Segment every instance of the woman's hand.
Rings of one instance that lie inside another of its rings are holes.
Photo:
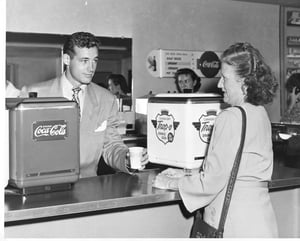
[[[185,173],[183,169],[172,168],[168,168],[157,175],[154,181],[153,186],[157,188],[164,189],[178,190],[178,185],[179,179],[185,176]]]

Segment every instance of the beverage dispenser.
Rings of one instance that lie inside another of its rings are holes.
[[[29,194],[43,192],[62,190],[71,188],[71,184],[75,182],[79,179],[79,157],[79,110],[76,103],[63,98],[45,97],[41,98],[6,98],[6,106],[9,111],[9,185],[15,188],[22,194]]]
[[[209,93],[196,93],[192,94],[160,94],[149,98],[147,110],[147,139],[149,162],[187,169],[199,168],[205,158],[209,142],[215,119],[218,114],[221,110],[221,106],[223,102],[220,95]]]

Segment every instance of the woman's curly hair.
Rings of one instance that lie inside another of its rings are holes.
[[[235,43],[225,50],[221,56],[221,62],[235,67],[236,72],[239,77],[244,78],[244,85],[247,90],[245,101],[250,103],[254,105],[263,105],[272,102],[275,95],[278,87],[278,83],[276,79],[269,66],[265,62],[263,57],[258,50],[248,43]]]

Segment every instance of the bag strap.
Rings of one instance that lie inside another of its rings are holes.
[[[237,175],[240,163],[242,152],[244,145],[246,129],[246,114],[245,110],[241,107],[239,106],[235,106],[240,109],[242,114],[242,124],[241,139],[239,148],[237,152],[231,173],[230,178],[228,183],[224,201],[221,215],[218,230],[222,232],[223,234],[226,219],[233,190]]]

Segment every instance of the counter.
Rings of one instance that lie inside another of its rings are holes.
[[[130,132],[124,135],[121,135],[121,137],[125,144],[130,147],[131,146],[141,146],[146,147],[147,145],[147,135],[137,134],[133,132]]]
[[[88,178],[81,179],[74,185],[72,190],[56,192],[45,194],[38,194],[25,197],[8,192],[5,195],[5,238],[12,238],[130,238],[146,237],[157,238],[169,237],[186,238],[189,236],[189,230],[192,225],[193,220],[192,215],[183,215],[182,206],[178,192],[158,189],[152,187],[152,182],[159,169],[152,169],[150,170],[142,171],[134,175],[119,173]]]
[[[45,236],[44,230],[49,229],[49,223],[58,223],[57,227],[65,225],[69,228],[73,225],[75,230],[65,235],[61,234],[62,230],[58,232],[64,237],[79,237],[76,233],[77,226],[73,224],[80,218],[85,219],[77,222],[79,226],[89,223],[89,226],[101,221],[96,218],[106,217],[102,220],[108,220],[107,215],[111,214],[116,216],[112,221],[115,225],[121,214],[126,216],[119,226],[129,226],[136,221],[140,226],[148,214],[148,220],[158,217],[158,215],[167,215],[169,212],[170,217],[164,216],[151,221],[152,225],[157,225],[152,231],[147,229],[139,233],[134,232],[134,237],[189,237],[189,230],[192,224],[193,219],[191,214],[189,214],[183,209],[179,193],[175,191],[163,190],[152,187],[152,182],[156,175],[162,169],[156,168],[143,170],[133,175],[122,173],[80,179],[77,183],[75,183],[72,190],[42,194],[29,195],[26,198],[8,191],[5,194],[5,235],[8,237],[14,237],[18,236],[18,228],[20,237],[42,237],[56,237],[54,233],[49,233]],[[271,192],[276,192],[277,188],[281,190],[285,188],[291,189],[300,187],[300,169],[286,167],[279,163],[275,163],[272,180],[269,187]],[[83,232],[90,237],[121,237],[127,237],[132,237],[132,232],[128,231],[124,233],[105,233],[102,229],[101,234],[94,235],[88,232]],[[28,230],[34,229],[26,229],[32,225],[37,225],[38,234],[29,235]],[[165,225],[163,229],[158,225],[161,221]],[[47,223],[44,229],[39,226]],[[97,219],[89,222],[87,218]],[[70,226],[64,222],[69,222]],[[145,233],[149,232],[148,236]]]
[[[33,219],[78,213],[94,211],[109,210],[120,208],[133,207],[144,205],[174,201],[180,200],[178,192],[158,189],[152,187],[152,182],[159,169],[152,169],[139,172],[133,175],[122,173],[118,173],[110,175],[106,175],[80,179],[77,183],[75,183],[72,190],[55,192],[43,194],[28,195],[26,198],[11,192],[6,192],[5,197],[5,223],[15,221]]]

